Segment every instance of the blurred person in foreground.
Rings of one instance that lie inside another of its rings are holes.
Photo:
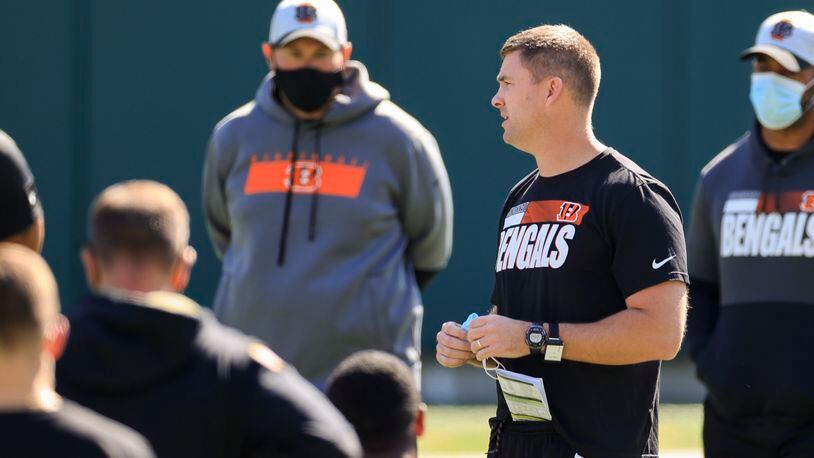
[[[679,207],[668,188],[621,153],[604,145],[594,136],[591,118],[600,80],[600,60],[592,44],[578,32],[564,25],[545,25],[520,32],[504,42],[497,91],[491,102],[503,119],[503,141],[533,156],[538,167],[510,191],[499,220],[492,314],[473,320],[467,333],[458,323],[446,322],[438,334],[437,359],[443,366],[454,367],[495,358],[509,371],[543,380],[549,406],[527,413],[525,398],[510,397],[498,384],[498,408],[492,426],[489,456],[562,458],[585,457],[641,458],[658,456],[658,384],[661,362],[675,357],[683,337],[686,312],[686,251]]]
[[[4,132],[0,130],[0,241],[4,241],[18,243],[38,252],[41,250],[44,239],[44,221],[42,208],[31,171],[22,153],[14,141]]]
[[[147,442],[134,431],[60,397],[54,391],[54,364],[62,352],[69,328],[67,320],[59,312],[60,307],[55,279],[45,261],[33,251],[22,246],[0,242],[0,455],[7,457],[46,458],[57,456],[77,457],[146,458],[154,456]]]
[[[327,396],[354,427],[361,441],[365,458],[417,458],[417,438],[423,434],[426,409],[426,405],[421,402],[419,393],[411,371],[402,361],[390,354],[374,350],[368,350],[355,353],[341,363],[329,376],[326,387]]]
[[[452,204],[449,180],[435,139],[421,124],[389,100],[389,92],[369,79],[365,65],[352,60],[343,11],[331,0],[284,0],[278,4],[271,21],[269,40],[262,48],[270,71],[251,101],[222,120],[213,131],[205,164],[203,194],[206,221],[216,253],[223,261],[222,274],[214,305],[216,316],[224,323],[261,338],[308,379],[321,388],[332,369],[351,353],[366,349],[378,349],[395,354],[411,366],[418,381],[420,372],[420,329],[423,313],[421,290],[449,261],[452,239]]]
[[[756,118],[751,130],[716,156],[702,171],[696,190],[688,242],[693,306],[689,315],[687,346],[697,365],[697,375],[707,388],[703,433],[706,457],[814,457],[814,333],[810,330],[814,317],[814,109],[814,15],[803,11],[788,11],[769,16],[759,27],[755,45],[742,53],[741,58],[752,60],[750,97]]]
[[[262,343],[218,323],[207,311],[180,293],[186,288],[195,259],[195,250],[189,246],[189,215],[180,197],[167,186],[151,181],[128,181],[108,187],[93,201],[88,220],[88,243],[81,256],[92,295],[71,309],[72,330],[64,355],[57,365],[57,388],[60,393],[136,429],[147,437],[160,457],[353,457],[361,454],[355,432],[328,400]]]

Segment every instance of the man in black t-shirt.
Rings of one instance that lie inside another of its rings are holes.
[[[59,397],[53,390],[53,363],[62,350],[68,330],[67,320],[60,315],[56,284],[52,274],[43,259],[30,249],[9,243],[0,243],[0,375],[0,456],[7,457],[45,458],[58,456],[92,458],[98,457],[145,458],[154,456],[147,442],[134,431]]]
[[[19,243],[40,252],[44,237],[44,226],[43,213],[34,182],[33,176],[23,155],[13,140],[4,132],[0,130],[0,241]]]
[[[649,457],[658,455],[657,413],[660,361],[672,359],[680,348],[686,316],[686,253],[680,211],[669,189],[627,158],[599,142],[592,133],[591,116],[600,78],[599,59],[592,45],[581,34],[566,26],[543,26],[523,31],[508,39],[501,51],[503,61],[498,79],[499,88],[491,103],[503,116],[504,141],[534,156],[538,167],[511,190],[500,218],[492,314],[472,321],[467,332],[458,323],[446,322],[438,334],[437,360],[447,368],[497,357],[507,370],[543,379],[550,415],[536,416],[520,409],[525,399],[505,395],[498,384],[498,409],[492,424],[489,457]]]

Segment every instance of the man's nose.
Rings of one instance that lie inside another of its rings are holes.
[[[491,104],[493,107],[498,109],[504,105],[502,97],[500,97],[499,93],[496,93],[491,100]]]

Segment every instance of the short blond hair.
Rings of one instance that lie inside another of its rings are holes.
[[[94,201],[88,214],[88,242],[95,256],[103,263],[109,263],[116,256],[123,255],[138,261],[147,259],[159,261],[166,267],[171,267],[189,243],[189,212],[179,195],[166,185],[150,180],[131,180],[112,185],[104,190]]]
[[[571,91],[576,101],[585,106],[592,105],[597,95],[601,77],[601,70],[599,57],[593,45],[582,35],[571,27],[564,25],[542,25],[519,32],[508,38],[500,50],[500,55],[504,58],[512,52],[519,51],[524,66],[531,72],[536,83],[547,77],[558,76]]]
[[[0,350],[13,350],[23,342],[41,338],[45,328],[58,313],[60,308],[57,285],[54,276],[44,259],[37,253],[21,245],[5,242],[0,244]]]

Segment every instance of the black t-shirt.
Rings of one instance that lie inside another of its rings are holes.
[[[618,152],[608,149],[581,167],[554,177],[541,177],[535,172],[520,181],[510,193],[500,219],[496,279],[492,300],[500,315],[531,322],[590,323],[626,309],[625,298],[641,290],[668,280],[687,282],[686,253],[680,210],[668,188]],[[540,357],[527,356],[522,358],[501,360],[507,369],[543,379],[557,432],[584,456],[638,457],[657,453],[657,418],[659,361],[620,366],[590,364],[564,360],[559,363],[546,362]],[[505,402],[498,389],[498,417],[509,417]]]
[[[112,421],[69,401],[65,401],[60,409],[52,412],[34,411],[0,412],[0,456],[7,458],[50,458],[54,457],[111,458],[150,458],[154,455],[145,439],[129,428]]]
[[[34,183],[34,179],[22,154],[13,140],[0,130],[0,240],[4,239],[29,227],[42,213],[41,207]]]

